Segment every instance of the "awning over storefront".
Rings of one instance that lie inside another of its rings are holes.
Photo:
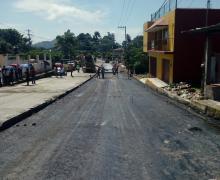
[[[154,24],[144,31],[149,32],[154,32],[164,29],[168,27],[168,22],[163,18],[160,19],[154,22]]]

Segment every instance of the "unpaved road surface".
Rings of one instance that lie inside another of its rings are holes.
[[[200,180],[217,179],[220,174],[220,137],[218,129],[210,126],[197,116],[169,102],[167,98],[158,95],[135,80],[127,80],[126,77],[120,75],[118,79],[109,74],[105,80],[99,79],[94,79],[67,96],[44,109],[23,121],[4,131],[0,132],[0,179],[20,179],[24,180],[37,179],[55,179],[92,180],[173,180],[177,179],[190,180]]]

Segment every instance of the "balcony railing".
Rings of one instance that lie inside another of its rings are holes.
[[[155,13],[151,14],[151,21],[154,21],[165,15],[167,13],[177,8],[177,5],[178,1],[176,0],[166,0],[162,5]]]
[[[148,50],[152,50],[163,51],[171,51],[171,49],[170,44],[171,44],[173,39],[171,38],[167,39],[155,40],[151,40],[148,44]]]
[[[207,8],[207,0],[199,0],[195,1],[189,0],[165,0],[161,7],[160,7],[155,13],[151,14],[151,21],[154,21],[160,18],[169,12],[174,10],[178,8]],[[211,9],[219,9],[220,7],[220,1],[218,0],[212,0],[210,5],[209,5]]]

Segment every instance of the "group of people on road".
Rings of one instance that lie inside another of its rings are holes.
[[[7,66],[7,67],[5,66],[1,67],[0,65],[0,87],[9,85],[13,85],[16,82],[20,80],[22,80],[22,68],[18,66],[15,67],[11,66]]]
[[[67,75],[67,73],[65,69],[63,64],[55,64],[54,69],[54,70],[56,77],[62,77]],[[73,64],[69,64],[68,69],[68,70],[71,74],[71,77],[73,77],[73,73],[74,69],[77,70],[78,74],[80,71],[80,66],[78,63],[75,67]]]
[[[113,75],[117,75],[118,78],[118,72],[119,66],[116,62],[113,66],[112,71]]]
[[[102,79],[106,78],[105,77],[105,69],[103,65],[102,65],[98,67],[97,72],[97,78],[99,78],[100,79],[102,75]],[[113,75],[117,75],[118,78],[118,73],[119,65],[116,63],[115,63],[112,68],[112,71]]]
[[[26,69],[25,73],[27,86],[29,86],[29,82],[31,79],[32,85],[36,84],[36,72],[34,67],[32,65],[30,68],[26,68]]]
[[[73,77],[74,66],[72,64],[70,67],[71,77]],[[80,65],[78,64],[77,63],[76,67],[75,67],[78,73],[80,72]]]
[[[22,72],[22,68],[19,66],[14,67],[10,66],[2,66],[4,67],[0,67],[0,87],[4,86],[13,85],[17,82],[22,81],[23,79]],[[36,74],[34,66],[30,66],[25,68],[25,77],[24,77],[27,83],[28,86],[29,84],[30,79],[32,82],[32,84],[36,84],[35,80],[35,76]]]
[[[103,65],[100,67],[98,67],[97,72],[97,78],[101,79],[99,78],[101,78],[100,75],[102,75],[102,79],[106,78],[104,77],[105,73],[105,69]]]

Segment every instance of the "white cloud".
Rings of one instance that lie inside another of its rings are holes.
[[[105,15],[106,14],[99,10],[94,11],[90,11],[78,8],[71,4],[70,4],[68,0],[17,0],[15,3],[15,7],[20,10],[24,12],[29,12],[34,13],[48,20],[71,21],[75,20],[96,23],[101,21]]]

